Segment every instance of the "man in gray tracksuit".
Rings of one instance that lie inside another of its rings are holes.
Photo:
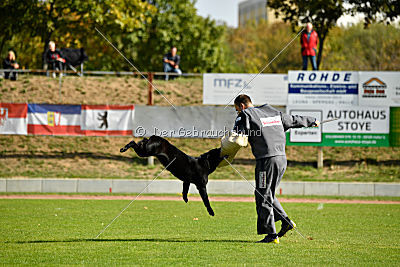
[[[275,190],[278,186],[287,167],[287,162],[285,152],[285,148],[286,138],[285,133],[289,128],[312,127],[318,127],[319,123],[315,118],[304,116],[292,116],[283,113],[266,104],[258,107],[254,107],[249,96],[243,94],[236,97],[234,102],[238,115],[235,122],[234,131],[246,134],[256,161],[255,177],[256,187],[255,195],[257,215],[257,234],[266,234],[265,238],[258,242],[267,243],[279,243],[279,238],[286,234],[287,231],[294,229],[295,225],[290,219],[275,196]],[[282,226],[280,232],[276,235],[275,221],[282,221]]]

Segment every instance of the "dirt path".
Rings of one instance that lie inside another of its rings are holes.
[[[20,195],[16,194],[14,195],[0,195],[0,199],[63,199],[98,200],[132,200],[136,196],[101,195],[95,196],[97,195]],[[320,199],[286,198],[279,198],[280,202],[293,203],[333,203],[356,204],[400,204],[400,201],[380,200],[374,200],[330,199]],[[254,202],[254,197],[227,197],[219,196],[217,197],[210,197],[210,201],[217,202]],[[140,196],[137,200],[159,200],[176,201],[180,201],[183,199],[179,196]],[[201,201],[201,198],[198,196],[189,196],[189,201]]]

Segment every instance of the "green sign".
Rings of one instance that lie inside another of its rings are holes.
[[[326,105],[317,107],[295,106],[288,106],[287,111],[288,115],[296,116],[296,115],[313,117],[320,121],[327,121],[318,127],[302,128],[291,129],[287,134],[287,145],[310,146],[344,146],[375,147],[386,147],[390,145],[389,125],[390,121],[390,112],[388,107],[371,107],[349,106],[334,106]]]
[[[287,145],[298,146],[345,146],[368,147],[385,147],[389,146],[389,134],[371,134],[347,133],[343,134],[335,133],[322,133],[322,137],[321,142],[290,142],[290,132],[286,132],[287,141]]]

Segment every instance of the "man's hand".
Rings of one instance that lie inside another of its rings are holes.
[[[165,59],[164,62],[169,64],[173,66],[175,66],[175,62],[171,60]]]

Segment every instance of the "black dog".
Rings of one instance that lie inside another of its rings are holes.
[[[214,216],[214,212],[211,207],[208,198],[206,187],[208,180],[208,175],[212,173],[223,159],[220,155],[221,149],[219,148],[213,149],[203,154],[199,157],[193,157],[186,154],[170,143],[165,139],[161,137],[153,135],[149,139],[145,138],[139,142],[132,141],[124,147],[120,149],[120,152],[124,152],[131,148],[141,157],[156,156],[158,159],[174,176],[183,181],[183,199],[186,203],[188,200],[187,196],[189,189],[191,183],[195,184],[207,209],[208,213],[212,216]]]

